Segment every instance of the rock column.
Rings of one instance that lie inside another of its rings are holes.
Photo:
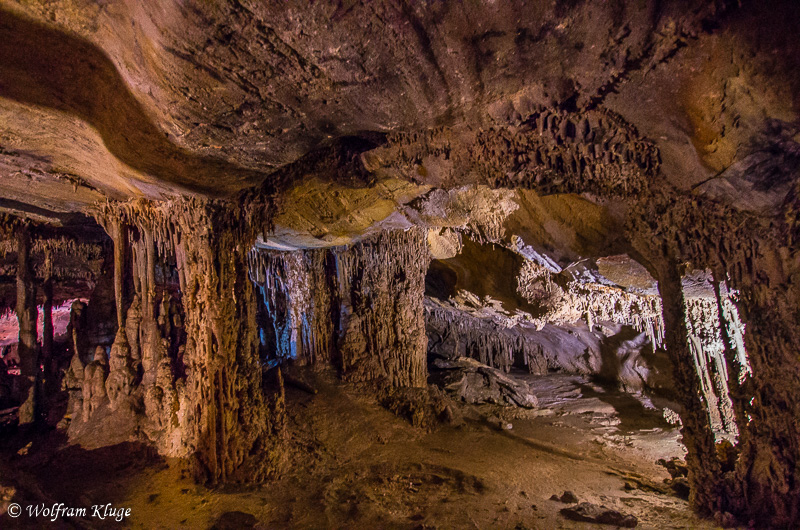
[[[665,341],[666,349],[673,362],[676,388],[683,410],[681,415],[683,442],[687,449],[687,461],[691,491],[690,501],[694,507],[704,512],[714,513],[722,502],[719,485],[720,477],[720,466],[716,453],[713,432],[710,423],[707,405],[702,398],[702,383],[695,365],[695,359],[690,348],[687,330],[686,307],[682,290],[681,273],[675,260],[666,259],[657,265],[659,291],[661,296],[665,329]]]
[[[272,423],[262,387],[262,374],[258,359],[255,287],[248,277],[247,256],[249,245],[232,232],[198,217],[182,235],[178,250],[180,275],[185,279],[184,305],[188,340],[184,355],[187,375],[186,394],[188,405],[186,416],[187,441],[195,446],[198,477],[212,483],[223,482],[258,481],[265,478],[279,466],[282,455],[276,433],[280,427]]]
[[[37,309],[34,279],[30,260],[31,244],[29,230],[23,226],[17,230],[17,249],[18,257],[17,280],[17,301],[16,310],[19,326],[19,352],[21,373],[24,383],[22,401],[19,411],[19,421],[20,425],[33,423],[36,419],[37,407],[37,378],[39,370],[39,358],[37,342]]]

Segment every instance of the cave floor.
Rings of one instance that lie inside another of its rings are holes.
[[[330,374],[308,373],[306,379],[319,391],[315,396],[287,385],[286,394],[293,465],[283,478],[262,486],[211,490],[194,484],[186,464],[163,459],[141,444],[128,442],[90,451],[67,445],[57,433],[35,441],[22,457],[7,442],[0,468],[0,482],[17,487],[15,502],[63,502],[78,506],[107,503],[132,509],[127,525],[136,528],[211,528],[243,528],[257,521],[260,528],[609,528],[565,520],[558,511],[566,505],[548,498],[569,489],[582,501],[595,502],[639,518],[639,528],[715,528],[712,523],[693,516],[687,502],[667,493],[662,481],[669,476],[654,460],[682,455],[677,431],[635,400],[617,392],[605,392],[579,376],[524,376],[539,390],[541,408],[537,410],[506,409],[492,405],[464,406],[465,423],[426,432],[385,410],[364,389],[335,383]],[[119,527],[118,522],[75,519],[64,527]],[[26,527],[22,518],[14,521],[0,516],[1,528]],[[497,428],[498,421],[514,425],[511,430]]]

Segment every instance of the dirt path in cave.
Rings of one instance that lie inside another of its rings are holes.
[[[657,414],[626,403],[624,395],[605,392],[578,377],[529,378],[538,390],[543,408],[533,411],[484,406],[465,411],[466,423],[425,433],[385,410],[363,392],[336,382],[326,374],[305,374],[319,394],[313,395],[287,386],[289,426],[294,461],[290,472],[281,480],[261,487],[210,491],[194,484],[185,466],[163,460],[137,444],[123,444],[90,452],[71,447],[54,454],[52,445],[36,443],[25,457],[11,456],[12,474],[28,495],[81,504],[110,502],[133,509],[129,525],[136,528],[211,528],[241,528],[260,520],[258,528],[601,528],[566,520],[557,513],[566,505],[548,499],[569,489],[581,500],[601,504],[639,517],[639,528],[715,528],[712,523],[695,519],[682,499],[645,489],[648,484],[657,488],[668,473],[654,464],[656,458],[682,454],[675,431],[659,421]],[[514,428],[500,431],[481,418],[495,415]],[[0,520],[1,528],[11,527],[7,518]],[[119,527],[115,522],[92,526]],[[639,486],[625,490],[625,482]]]

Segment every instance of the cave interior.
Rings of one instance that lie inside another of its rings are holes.
[[[0,0],[0,505],[0,527],[41,528],[44,521],[77,528],[374,528],[588,528],[592,525],[655,528],[798,528],[800,520],[800,4],[792,0],[467,2],[343,1],[336,2]],[[100,504],[111,512],[78,511]]]

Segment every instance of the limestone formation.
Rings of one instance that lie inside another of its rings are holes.
[[[83,412],[82,417],[83,421],[87,421],[91,419],[93,413],[99,409],[106,399],[106,379],[108,375],[108,359],[104,347],[98,346],[95,351],[93,361],[84,367],[84,377],[82,387],[82,394]]]
[[[428,402],[429,363],[467,363],[471,367],[458,392],[489,373],[493,382],[570,373],[634,394],[659,394],[680,416],[691,507],[719,522],[768,527],[800,526],[800,118],[800,51],[798,2],[675,1],[555,2],[222,2],[0,2],[0,316],[9,414],[17,414],[23,438],[42,420],[65,427],[69,443],[145,442],[162,456],[192,461],[197,481],[251,483],[278,476],[304,447],[288,442],[282,370],[295,367],[319,375],[335,369],[337,388],[358,388],[413,415]],[[637,522],[587,503],[571,515],[625,525]]]
[[[119,406],[121,401],[131,394],[136,376],[132,366],[131,348],[128,344],[125,329],[120,327],[111,349],[109,357],[109,373],[105,383],[106,393],[109,399],[111,409],[114,410]]]
[[[198,477],[211,482],[224,481],[258,480],[278,471],[279,459],[257,460],[250,456],[255,446],[273,452],[281,440],[267,437],[275,428],[262,390],[256,338],[254,289],[247,276],[247,249],[237,239],[251,237],[244,231],[236,228],[236,219],[228,217],[228,233],[220,233],[216,224],[230,214],[216,205],[199,202],[174,203],[171,208],[136,204],[108,210],[107,215],[130,228],[135,297],[127,312],[125,334],[118,334],[120,342],[132,338],[131,356],[135,363],[141,358],[141,389],[146,417],[144,430],[164,453],[171,456],[195,457]],[[175,279],[182,290],[180,303],[185,320],[168,290]],[[175,270],[174,280],[167,275],[171,262]]]
[[[275,343],[277,357],[309,364],[331,362],[351,381],[382,380],[389,386],[425,386],[426,376],[425,360],[426,344],[422,307],[425,275],[430,256],[421,230],[397,230],[384,232],[348,247],[291,252],[255,251],[250,256],[251,276],[261,288]]]
[[[23,397],[20,412],[20,422],[24,424],[31,423],[35,420],[37,413],[37,399],[36,395],[39,359],[37,340],[37,315],[35,287],[31,270],[29,257],[30,251],[30,237],[28,228],[23,226],[17,230],[17,254],[18,258],[16,288],[17,308],[16,312],[19,324],[19,340],[18,353],[20,361],[21,374],[24,378],[23,383]]]

